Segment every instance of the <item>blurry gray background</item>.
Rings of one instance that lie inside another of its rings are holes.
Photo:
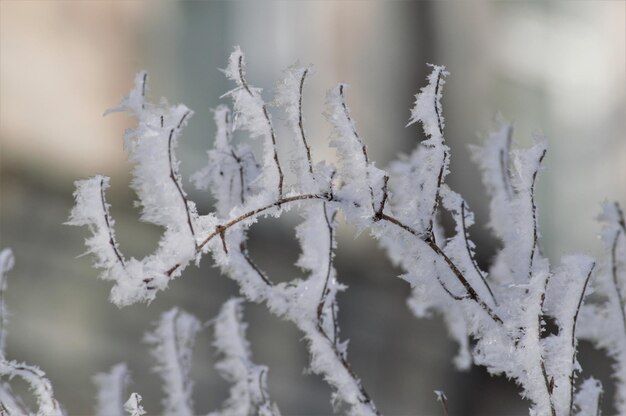
[[[222,302],[237,292],[236,285],[213,268],[209,260],[190,268],[151,304],[118,309],[106,300],[111,285],[98,279],[89,257],[75,258],[84,251],[85,230],[63,226],[72,205],[73,180],[101,173],[113,178],[109,197],[121,246],[127,255],[142,256],[154,249],[160,230],[139,222],[128,185],[130,168],[122,148],[123,130],[134,122],[127,115],[100,116],[130,90],[135,72],[149,70],[152,100],[165,95],[172,102],[183,102],[196,111],[182,137],[179,152],[185,177],[202,167],[214,132],[210,110],[221,102],[219,96],[232,87],[217,69],[224,66],[233,45],[241,45],[247,57],[249,82],[264,89],[268,100],[281,70],[297,61],[315,64],[316,73],[305,87],[305,115],[316,161],[335,157],[327,146],[329,129],[322,115],[325,91],[338,82],[349,83],[348,101],[371,156],[382,168],[399,153],[409,152],[422,137],[417,127],[405,128],[414,95],[425,82],[426,62],[446,65],[451,74],[444,88],[445,135],[452,149],[450,184],[462,193],[476,213],[478,224],[470,231],[477,244],[481,263],[486,268],[496,243],[486,232],[486,197],[467,148],[489,129],[497,111],[514,122],[517,143],[527,145],[534,130],[546,133],[550,147],[539,183],[538,200],[544,248],[553,263],[565,252],[602,253],[595,218],[605,197],[626,203],[626,87],[625,50],[626,4],[622,1],[531,2],[285,1],[281,2],[1,1],[0,6],[0,235],[2,247],[13,247],[17,259],[6,296],[10,315],[8,357],[42,366],[53,383],[57,396],[71,414],[91,414],[96,392],[90,377],[120,361],[127,361],[133,373],[132,390],[142,393],[149,413],[160,413],[160,386],[142,338],[162,311],[178,305],[207,321],[215,316]],[[338,278],[351,287],[339,297],[342,335],[350,340],[349,359],[382,412],[391,415],[440,415],[433,389],[447,392],[451,415],[527,415],[527,407],[512,384],[487,375],[481,368],[459,374],[450,363],[455,351],[439,319],[417,320],[404,304],[410,290],[368,236],[354,237],[354,230],[342,226],[337,257]],[[262,306],[246,305],[246,315],[255,362],[269,365],[269,391],[285,415],[330,414],[329,388],[317,377],[303,372],[307,362],[306,349],[293,325],[272,318]],[[252,231],[252,257],[278,281],[300,275],[293,263],[298,255],[293,229],[297,214],[282,219],[262,221]],[[229,386],[216,375],[209,329],[197,341],[194,370],[196,410],[202,413],[218,408]],[[611,362],[582,344],[584,373],[604,377],[608,393],[605,407],[609,412],[611,391],[606,374]],[[211,210],[211,199],[184,183],[203,213]]]

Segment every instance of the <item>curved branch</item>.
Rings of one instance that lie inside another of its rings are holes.
[[[110,221],[108,209],[105,197],[104,189],[104,185],[105,179],[101,177],[100,184],[100,191],[102,207],[104,215],[105,222],[109,236],[109,244],[123,269],[125,269],[125,262],[121,253],[118,248],[112,229],[110,225]]]
[[[309,171],[310,174],[313,174],[313,167],[310,147],[307,142],[304,130],[303,119],[302,105],[303,93],[304,82],[309,70],[307,67],[303,72],[300,82],[299,88],[298,109],[298,124],[303,142],[305,148]]]
[[[570,415],[573,415],[574,393],[575,362],[576,360],[576,338],[575,334],[578,315],[582,304],[589,281],[595,267],[595,262],[592,264],[584,282],[574,316],[572,327],[571,344],[573,350],[571,363],[572,369],[569,379],[570,379],[570,389],[569,412]]]
[[[262,108],[263,115],[267,123],[270,132],[273,149],[273,156],[279,177],[278,190],[278,197],[282,199],[283,193],[283,187],[284,177],[282,169],[279,160],[277,151],[275,131],[268,113],[266,104],[263,101]],[[238,69],[241,82],[244,88],[251,97],[255,97],[253,93],[249,87],[245,78],[243,68],[243,55],[240,55],[238,61]]]
[[[169,176],[176,188],[182,200],[185,210],[187,219],[187,223],[194,242],[194,247],[198,248],[195,231],[193,225],[189,208],[189,202],[183,190],[178,177],[178,171],[174,163],[173,148],[173,137],[176,129],[180,129],[185,119],[190,113],[188,110],[182,117],[175,130],[173,127],[170,131],[168,141],[168,151],[169,169],[170,171]]]

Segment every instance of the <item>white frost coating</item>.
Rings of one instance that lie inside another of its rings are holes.
[[[53,390],[50,382],[43,371],[37,367],[14,361],[7,361],[3,356],[0,360],[0,376],[5,376],[10,379],[18,377],[24,380],[29,386],[36,398],[38,406],[37,416],[62,416],[65,414],[61,406],[54,398]]]
[[[568,414],[573,402],[572,394],[574,390],[571,383],[575,380],[576,373],[582,369],[576,359],[577,351],[577,340],[575,334],[579,309],[586,295],[590,293],[587,289],[591,273],[595,264],[592,258],[581,255],[575,256],[566,256],[561,259],[561,263],[555,270],[549,282],[546,293],[544,312],[554,318],[559,330],[557,334],[548,336],[542,340],[545,350],[546,373],[554,377],[553,402],[557,414]]]
[[[257,365],[252,362],[249,344],[245,337],[246,325],[242,320],[243,310],[242,304],[243,300],[239,298],[235,298],[226,302],[222,307],[219,314],[214,321],[214,329],[215,339],[213,344],[223,358],[216,364],[216,368],[224,378],[233,384],[230,390],[230,396],[224,404],[221,410],[210,414],[214,416],[232,416],[249,415],[278,416],[280,413],[276,404],[271,402],[267,390],[267,383],[266,379],[268,370],[266,366]]]
[[[579,416],[600,416],[600,407],[603,391],[602,385],[600,381],[591,377],[584,380],[580,387],[579,391],[576,395],[574,402],[577,410],[576,415]]]
[[[136,76],[134,87],[118,106],[108,110],[105,114],[113,112],[128,112],[137,118],[138,124],[135,128],[128,129],[125,134],[125,148],[128,152],[129,160],[135,163],[132,186],[137,193],[142,210],[142,220],[166,227],[188,228],[187,211],[189,211],[192,222],[197,216],[195,205],[191,201],[183,202],[181,194],[186,197],[182,189],[177,160],[174,151],[177,145],[179,133],[194,113],[182,104],[170,106],[163,98],[158,105],[148,102],[145,98],[147,76],[144,71]]]
[[[124,410],[131,416],[141,416],[147,413],[146,412],[141,404],[140,404],[142,400],[142,396],[137,393],[131,393],[129,398],[124,405]]]
[[[258,185],[254,183],[260,174],[260,166],[250,148],[246,145],[241,145],[236,148],[231,145],[233,126],[232,114],[226,105],[220,105],[214,111],[214,119],[217,126],[214,149],[208,151],[208,163],[204,168],[193,175],[192,179],[198,189],[204,190],[209,189],[216,200],[216,211],[220,218],[228,218],[230,210],[235,206],[245,204],[249,197],[259,192]]]
[[[280,166],[277,162],[277,157],[275,145],[275,134],[272,124],[271,117],[261,96],[261,89],[252,87],[245,78],[245,58],[239,46],[237,46],[229,57],[228,64],[224,72],[228,78],[236,83],[237,87],[224,95],[232,97],[235,114],[235,128],[247,130],[251,138],[262,137],[264,141],[262,162],[263,170],[259,179],[261,182],[260,187],[265,194],[267,199],[271,200],[282,195],[282,182]]]
[[[304,126],[304,118],[302,108],[302,98],[303,88],[305,81],[313,72],[312,66],[302,67],[295,65],[286,69],[283,74],[283,78],[276,84],[275,89],[274,105],[284,110],[286,114],[286,122],[291,132],[295,149],[291,157],[290,167],[296,176],[296,185],[304,192],[310,191],[312,184],[313,177],[311,156]]]
[[[14,267],[15,260],[11,249],[3,249],[0,253],[0,376],[5,376],[10,380],[16,377],[23,379],[29,386],[36,398],[38,406],[37,416],[62,416],[64,412],[59,403],[55,400],[52,387],[44,372],[35,366],[8,360],[5,355],[7,312],[4,303],[4,295],[7,279],[6,273]],[[8,383],[0,382],[0,412],[5,407],[9,414],[31,414],[23,404],[19,397],[14,396]]]
[[[325,115],[332,127],[330,146],[337,149],[339,167],[337,172],[338,179],[341,184],[340,188],[335,192],[338,198],[347,201],[342,207],[347,221],[356,224],[362,230],[370,224],[373,217],[378,211],[382,202],[383,188],[385,172],[375,167],[373,163],[369,161],[366,147],[356,130],[355,122],[351,117],[349,108],[346,104],[344,91],[348,85],[340,84],[328,92],[326,96],[326,105],[327,109]]]
[[[445,142],[443,134],[444,122],[441,102],[443,86],[448,73],[443,66],[429,65],[434,69],[427,78],[428,84],[417,93],[414,106],[411,110],[411,115],[408,126],[417,122],[421,123],[427,139],[423,141],[413,153],[409,159],[392,164],[392,172],[399,174],[397,181],[391,180],[393,194],[398,196],[398,200],[392,201],[392,205],[399,211],[401,218],[406,219],[421,233],[427,234],[432,231],[435,213],[438,202],[439,189],[448,173],[449,157],[449,149]],[[406,195],[408,188],[414,196]]]
[[[108,373],[100,373],[94,376],[94,382],[98,387],[98,393],[96,411],[97,416],[124,416],[124,407],[126,395],[125,391],[129,382],[129,374],[127,366],[124,362],[113,366]]]
[[[494,278],[503,284],[517,284],[526,282],[537,266],[541,268],[542,258],[538,244],[540,236],[538,229],[538,218],[534,196],[536,179],[546,152],[546,139],[540,134],[534,135],[534,145],[527,149],[517,149],[512,151],[512,167],[509,161],[509,152],[511,137],[511,126],[502,121],[496,133],[491,134],[483,146],[474,148],[474,155],[483,171],[483,180],[491,197],[490,226],[503,244],[503,248],[497,256],[496,261],[491,271]]]
[[[6,328],[8,321],[8,312],[5,305],[4,296],[7,285],[7,274],[14,266],[15,260],[11,249],[3,249],[0,253],[0,358],[4,357],[6,344]]]
[[[511,167],[510,156],[513,126],[499,117],[496,129],[488,135],[482,146],[470,146],[473,158],[483,172],[482,179],[490,199],[490,216],[489,225],[491,229],[501,241],[506,241],[510,218],[511,201],[515,195],[511,183]]]
[[[619,414],[626,414],[626,281],[626,229],[623,213],[618,204],[605,202],[602,207],[602,212],[599,218],[604,224],[601,235],[602,240],[606,248],[606,257],[600,265],[595,281],[595,293],[599,296],[600,301],[583,306],[580,315],[579,333],[581,338],[592,341],[597,348],[604,349],[611,358],[615,361],[613,367],[613,377],[615,381],[615,406]]]
[[[443,137],[442,88],[447,71],[434,65],[426,86],[418,92],[409,123],[421,122],[426,138],[411,155],[393,163],[388,173],[373,166],[346,105],[343,83],[328,93],[326,115],[333,129],[331,139],[340,157],[338,167],[312,163],[306,143],[301,110],[302,86],[307,68],[291,67],[277,86],[274,104],[284,109],[296,149],[291,157],[297,183],[284,192],[271,117],[258,89],[252,88],[245,79],[243,55],[238,47],[230,56],[226,74],[238,87],[227,94],[235,101],[233,118],[225,106],[216,108],[217,137],[207,167],[193,177],[197,187],[211,190],[218,201],[216,213],[198,217],[194,205],[186,200],[173,151],[180,128],[190,113],[182,106],[153,105],[145,102],[145,74],[137,75],[136,86],[119,108],[137,115],[140,126],[127,133],[127,148],[136,164],[134,185],[144,208],[143,218],[166,227],[157,252],[141,260],[126,260],[117,250],[106,205],[93,182],[87,212],[81,212],[76,223],[89,224],[101,238],[94,247],[100,264],[120,272],[106,275],[116,281],[111,297],[119,305],[150,299],[191,262],[210,252],[218,266],[238,283],[243,296],[252,301],[266,304],[271,313],[295,323],[303,334],[311,355],[311,371],[321,375],[333,388],[333,402],[352,415],[379,414],[347,360],[347,342],[339,340],[336,294],[342,290],[333,267],[335,216],[340,210],[347,221],[361,230],[367,228],[387,251],[391,260],[404,269],[401,277],[413,287],[409,305],[417,316],[440,313],[451,335],[461,346],[454,364],[466,369],[472,362],[513,379],[522,387],[523,395],[532,401],[531,415],[569,415],[574,405],[572,397],[576,393],[572,382],[581,370],[576,360],[577,336],[592,340],[616,359],[617,408],[626,415],[626,284],[624,275],[626,242],[623,216],[615,205],[605,205],[604,219],[609,223],[602,235],[610,254],[595,273],[597,302],[586,305],[592,260],[583,256],[568,256],[553,270],[541,252],[534,190],[547,144],[539,135],[531,148],[511,151],[511,126],[502,122],[483,146],[474,150],[491,198],[491,227],[503,244],[487,274],[474,262],[476,248],[467,231],[475,220],[464,199],[445,185],[450,154]],[[305,220],[296,230],[303,252],[297,263],[308,276],[276,285],[250,259],[246,246],[248,228],[263,216],[279,216],[293,208],[301,209]],[[247,146],[232,146],[232,135],[237,127],[264,139],[263,163],[259,166]],[[447,236],[438,221],[442,208],[450,213],[456,225],[453,233]],[[182,369],[178,368],[176,396],[188,398]],[[545,334],[548,320],[558,325],[559,333]],[[259,390],[264,388],[264,372],[254,373]],[[235,350],[249,358],[247,343]],[[176,354],[160,354],[171,363]]]
[[[304,250],[297,264],[303,268],[312,270],[308,279],[274,285],[264,280],[262,273],[251,264],[237,248],[242,240],[244,232],[232,230],[228,233],[225,240],[227,246],[230,247],[228,255],[223,251],[221,242],[214,242],[211,249],[217,262],[223,270],[239,283],[242,293],[251,300],[257,302],[265,301],[271,312],[282,318],[294,322],[303,333],[308,345],[311,356],[311,371],[322,376],[336,391],[333,395],[335,403],[343,403],[349,406],[349,413],[355,415],[368,415],[375,414],[375,407],[368,398],[364,396],[360,382],[351,371],[346,360],[346,344],[338,339],[339,330],[336,323],[337,308],[335,302],[336,292],[344,288],[336,281],[334,269],[331,262],[334,245],[334,222],[336,207],[319,202],[307,206],[304,210],[305,221],[297,228],[297,235]]]
[[[89,251],[87,252],[95,255],[95,267],[103,270],[100,278],[115,281],[110,298],[118,307],[141,301],[149,301],[154,298],[155,290],[147,290],[144,280],[148,277],[144,274],[145,264],[133,258],[126,260],[120,250],[115,238],[114,221],[109,212],[109,205],[106,201],[104,192],[109,186],[109,178],[99,175],[92,178],[75,182],[76,188],[74,195],[76,201],[67,224],[80,226],[87,225],[92,235],[84,241]],[[165,287],[168,282],[164,279],[156,279],[155,284],[161,281],[161,287]]]
[[[110,300],[120,307],[139,302],[151,302],[159,290],[165,289],[171,279],[178,276],[189,262],[199,257],[198,236],[207,232],[206,228],[215,225],[214,215],[199,217],[194,203],[188,200],[182,185],[182,179],[179,173],[175,151],[180,131],[193,113],[183,105],[169,106],[164,99],[158,106],[145,100],[146,75],[143,71],[135,78],[135,86],[121,104],[106,112],[127,111],[138,119],[137,127],[126,131],[125,138],[125,147],[129,155],[129,159],[135,163],[132,186],[137,193],[142,210],[142,220],[163,226],[165,230],[158,247],[154,253],[140,260],[135,259],[125,260],[114,239],[113,221],[108,212],[108,205],[104,199],[104,191],[108,186],[108,178],[99,176],[83,181],[76,181],[77,189],[75,193],[76,203],[68,221],[69,225],[87,225],[91,227],[93,236],[86,241],[90,253],[96,254],[96,267],[104,269],[102,278],[115,281]]]
[[[145,341],[153,345],[152,354],[159,364],[155,368],[163,380],[165,396],[162,401],[165,415],[178,416],[194,415],[192,397],[193,384],[189,377],[191,366],[192,350],[196,335],[201,328],[201,323],[193,316],[176,308],[162,314],[157,326],[153,332],[146,334]]]
[[[532,276],[527,287],[528,293],[525,298],[523,308],[520,312],[519,321],[522,329],[517,350],[514,376],[524,391],[523,396],[532,400],[531,415],[549,415],[554,405],[549,391],[550,379],[546,382],[543,369],[545,365],[544,356],[544,346],[540,339],[542,309],[547,281],[550,276],[546,273],[540,273]]]
[[[0,415],[6,416],[31,415],[32,413],[26,406],[21,399],[21,398],[15,395],[14,394],[9,383],[5,382],[0,382]]]

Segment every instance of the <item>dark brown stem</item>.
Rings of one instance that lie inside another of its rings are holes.
[[[621,291],[622,289],[618,283],[617,267],[616,254],[617,244],[622,230],[619,228],[615,235],[612,246],[611,251],[611,269],[612,279],[618,299],[618,307],[619,307],[624,329],[624,334],[626,337],[626,317],[624,300]]]
[[[277,151],[276,140],[275,132],[268,112],[265,103],[263,103],[262,108],[263,114],[269,129],[270,134],[273,147],[273,156],[277,171],[279,175],[278,192],[278,199],[282,198],[283,194],[283,187],[284,177],[282,169],[279,160]],[[239,73],[241,84],[251,97],[255,97],[248,85],[244,75],[243,64],[243,56],[241,55],[239,56],[238,65]]]
[[[147,72],[145,72],[142,79],[142,109],[145,109],[145,96],[146,90],[147,76],[148,76]]]
[[[299,89],[298,112],[298,124],[303,142],[306,152],[307,161],[308,163],[309,173],[313,174],[313,167],[310,147],[307,142],[304,130],[303,119],[302,100],[303,102],[303,90],[305,79],[309,70],[307,67],[303,72],[300,82]]]
[[[375,214],[374,219],[378,222],[382,217],[386,202],[388,198],[388,185],[389,177],[386,173],[383,180],[382,195],[382,197],[381,202],[379,207]]]
[[[556,411],[554,405],[552,396],[553,392],[554,384],[554,377],[549,378],[545,365],[545,362],[543,356],[540,351],[539,356],[539,362],[546,389],[548,395],[548,399],[550,406],[552,416],[556,416]],[[545,281],[543,290],[541,294],[539,312],[537,316],[538,323],[537,338],[538,343],[542,337],[543,321],[544,319],[543,308],[545,300],[546,289],[551,276],[548,276]]]
[[[461,205],[461,223],[463,232],[463,236],[466,250],[474,269],[481,279],[484,284],[488,290],[495,305],[498,306],[498,303],[491,288],[486,279],[486,278],[481,271],[472,255],[471,250],[469,246],[467,230],[466,224],[465,209],[466,204],[464,200]]]
[[[258,275],[265,284],[269,286],[273,286],[273,284],[262,270],[253,262],[248,253],[247,247],[245,242],[241,242],[239,248],[242,255],[248,264]]]
[[[432,230],[433,230],[434,222],[437,211],[439,200],[441,186],[443,182],[443,176],[445,168],[446,160],[448,156],[447,151],[444,150],[443,155],[442,161],[438,175],[436,191],[433,203],[433,206],[429,220],[429,224],[427,230],[427,234],[433,235]]]
[[[438,175],[436,192],[433,203],[433,208],[429,220],[429,224],[427,230],[427,234],[432,234],[436,212],[438,207],[440,191],[443,180],[443,177],[445,168],[446,160],[448,156],[447,152],[444,148],[441,166]],[[442,71],[439,70],[437,77],[434,99],[434,106],[438,123],[438,127],[442,143],[444,142],[443,133],[443,126],[439,110],[438,103],[439,90],[441,87]]]
[[[332,270],[333,241],[334,237],[334,230],[333,223],[335,218],[335,214],[330,219],[327,211],[327,204],[325,201],[323,204],[323,212],[325,221],[327,226],[329,242],[328,263],[327,267],[325,280],[320,299],[317,309],[317,313],[318,325],[322,326],[321,325],[323,318],[323,312],[326,301],[329,291],[328,286]]]
[[[208,234],[206,238],[197,246],[196,253],[199,254],[202,250],[214,237],[218,236],[221,232],[225,233],[228,229],[246,220],[254,217],[270,209],[278,207],[288,203],[309,200],[319,200],[330,201],[332,197],[331,193],[324,194],[305,194],[297,195],[280,199],[272,203],[248,212],[225,223],[216,227],[214,231]],[[484,302],[467,280],[463,274],[447,255],[442,251],[432,239],[426,238],[425,242],[446,264],[466,290],[468,297],[482,308],[496,323],[503,324],[502,320],[495,311]],[[414,229],[395,218],[383,213],[381,219],[397,226],[417,237],[421,239],[424,237]],[[181,267],[180,263],[173,266],[164,273],[170,277],[175,271]]]
[[[537,215],[536,213],[537,209],[535,201],[535,188],[536,180],[539,169],[539,166],[533,173],[532,181],[530,191],[531,203],[532,209],[533,231],[533,240],[529,263],[529,273],[528,278],[530,279],[532,275],[532,270],[534,265],[534,261],[535,253],[537,249],[538,245],[538,230]],[[540,166],[546,154],[546,150],[544,149],[538,161]]]
[[[513,129],[510,125],[507,128],[507,136],[506,147],[505,149],[501,149],[499,154],[500,158],[500,167],[502,178],[503,183],[507,196],[509,199],[513,196],[514,190],[510,182],[510,176],[509,165],[510,161],[509,157],[510,147],[512,139]]]
[[[571,344],[573,350],[571,363],[572,369],[569,379],[570,379],[570,386],[569,415],[573,416],[574,385],[575,377],[576,346],[576,336],[575,336],[577,320],[580,309],[583,302],[584,297],[590,278],[595,267],[595,261],[591,266],[584,283],[573,319],[572,327]]]
[[[441,135],[443,139],[443,125],[441,119],[440,112],[439,114],[438,101],[439,91],[441,86],[442,72],[440,69],[437,76],[436,88],[435,89],[434,105],[438,124],[438,128]]]
[[[428,238],[425,241],[428,246],[444,261],[465,289],[469,298],[480,306],[489,316],[495,322],[502,325],[503,321],[493,309],[489,305],[485,303],[458,268],[436,243],[432,239]]]
[[[170,132],[168,142],[168,153],[170,174],[170,178],[174,184],[182,200],[185,210],[189,229],[193,239],[196,250],[198,249],[198,245],[189,207],[189,203],[180,183],[179,182],[177,169],[174,164],[172,144],[173,142],[173,137],[176,129],[171,129]],[[189,113],[189,111],[184,114],[179,123],[177,128],[179,128]]]
[[[105,198],[104,187],[104,179],[101,179],[100,184],[100,190],[102,207],[104,216],[105,222],[109,236],[109,243],[121,266],[125,269],[125,262],[122,255],[118,249],[117,244],[114,237],[112,227],[111,229],[109,214]]]
[[[361,148],[364,160],[365,170],[365,175],[366,181],[369,187],[372,210],[375,215],[376,209],[374,205],[374,198],[373,189],[370,183],[370,177],[368,168],[369,164],[369,158],[367,153],[367,149],[365,145],[360,137],[357,132],[354,124],[349,113],[348,107],[345,102],[344,89],[344,85],[340,83],[339,90],[341,101],[345,116],[352,129],[352,132],[355,138],[361,146]]]

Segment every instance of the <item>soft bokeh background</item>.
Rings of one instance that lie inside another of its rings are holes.
[[[549,151],[539,184],[538,200],[544,249],[554,263],[562,253],[578,251],[601,255],[596,216],[605,197],[626,203],[626,7],[624,1],[502,2],[373,2],[287,1],[279,2],[41,1],[0,1],[0,37],[1,247],[13,247],[17,260],[6,297],[11,314],[8,356],[40,365],[52,380],[57,396],[71,414],[91,414],[96,392],[90,377],[122,360],[134,371],[132,389],[143,394],[148,412],[159,413],[160,383],[150,369],[153,363],[141,338],[161,312],[177,304],[206,321],[215,316],[221,303],[238,290],[205,259],[199,268],[191,267],[149,306],[141,305],[118,309],[106,301],[110,285],[99,280],[87,257],[78,258],[87,231],[63,226],[72,205],[73,180],[99,173],[113,177],[109,196],[122,248],[129,255],[141,256],[154,249],[160,230],[137,221],[121,137],[133,121],[124,115],[100,116],[128,91],[137,70],[149,70],[151,97],[183,102],[196,111],[183,136],[179,150],[185,177],[202,167],[214,130],[209,109],[220,103],[219,96],[231,87],[216,68],[224,67],[232,45],[241,45],[247,56],[249,82],[265,88],[267,99],[281,70],[296,61],[315,64],[316,74],[306,86],[305,111],[316,160],[334,158],[327,146],[328,128],[322,115],[325,91],[341,80],[352,85],[347,97],[360,131],[379,166],[384,166],[399,153],[410,151],[421,137],[417,128],[404,129],[413,98],[427,74],[426,62],[445,64],[451,73],[445,88],[446,137],[452,148],[452,172],[448,181],[464,195],[477,214],[478,224],[472,230],[483,265],[487,265],[495,243],[485,231],[486,198],[467,148],[491,126],[496,111],[514,121],[517,143],[528,144],[532,133],[541,129],[548,137]],[[432,390],[446,390],[453,415],[527,415],[527,407],[511,384],[488,376],[481,368],[458,374],[449,362],[455,351],[439,319],[416,320],[405,305],[409,289],[369,237],[343,226],[337,258],[339,278],[351,288],[340,297],[342,334],[351,340],[348,356],[384,415],[440,414]],[[269,390],[285,415],[330,414],[329,389],[318,377],[303,372],[307,362],[306,349],[294,327],[269,315],[262,306],[248,305],[246,311],[255,362],[269,364]],[[299,252],[293,235],[294,217],[264,221],[254,228],[252,250],[254,259],[279,281],[299,275],[293,264]],[[216,408],[227,395],[228,385],[216,376],[209,329],[197,341],[194,370],[196,410],[203,413]],[[610,363],[583,343],[583,365],[588,373],[606,378]],[[204,213],[210,210],[210,198],[185,184]],[[604,406],[610,412],[610,384]]]

